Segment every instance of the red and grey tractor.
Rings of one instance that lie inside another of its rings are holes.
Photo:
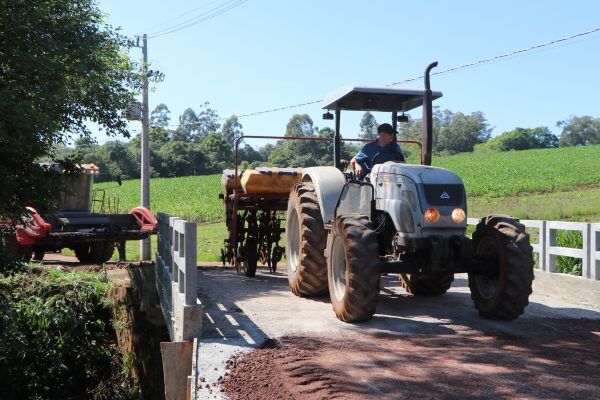
[[[516,318],[523,313],[532,290],[533,268],[532,248],[524,226],[515,218],[502,215],[491,215],[481,219],[471,238],[467,236],[467,201],[465,187],[460,177],[452,171],[432,166],[432,100],[442,97],[442,93],[430,89],[430,72],[438,63],[433,63],[425,70],[425,89],[414,89],[384,86],[349,86],[333,92],[325,99],[324,109],[335,111],[334,166],[303,168],[300,183],[295,185],[289,198],[286,219],[286,253],[288,280],[293,293],[300,296],[313,296],[328,292],[336,317],[345,322],[366,320],[375,315],[382,274],[398,274],[405,288],[415,295],[441,295],[449,289],[456,273],[468,273],[469,286],[475,307],[483,317],[507,320]],[[393,129],[406,118],[404,112],[423,106],[420,166],[394,161],[382,162],[379,154],[368,160],[370,174],[360,181],[354,173],[341,171],[340,148],[340,118],[342,110],[390,112]],[[331,120],[333,116],[329,111],[324,116]]]

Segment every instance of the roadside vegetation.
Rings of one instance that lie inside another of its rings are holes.
[[[109,286],[102,274],[72,270],[66,270],[16,262],[5,263],[0,275],[0,373],[0,390],[3,399],[53,399],[57,398],[116,399],[139,399],[135,381],[128,373],[127,361],[117,349],[116,336],[111,317],[111,305],[105,297]]]

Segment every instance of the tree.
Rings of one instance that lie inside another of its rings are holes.
[[[294,114],[290,119],[286,127],[285,136],[314,136],[315,130],[313,125],[313,121],[308,114]]]
[[[378,135],[377,136],[377,131],[378,125],[376,120],[374,116],[367,110],[363,115],[360,122],[360,129],[361,133],[360,133],[359,137],[365,139],[376,139]]]
[[[506,132],[498,136],[491,139],[483,144],[476,146],[478,150],[488,149],[496,151],[525,150],[539,148],[552,148],[558,146],[558,138],[550,132],[549,127],[525,128],[519,128]]]
[[[198,116],[193,109],[188,107],[179,117],[179,125],[173,134],[172,140],[186,142],[191,141],[193,137],[197,134],[199,122]]]
[[[449,110],[440,110],[439,107],[434,107],[433,114],[433,151],[437,154],[453,154],[463,152],[469,152],[473,151],[475,145],[486,142],[491,137],[491,130],[483,113],[479,111],[468,114],[460,112],[455,113]],[[400,138],[404,139],[421,141],[422,119],[412,119],[407,123],[402,123],[399,130]]]
[[[170,119],[170,111],[164,103],[159,103],[161,104],[157,105],[150,115],[150,126],[156,128],[165,128],[169,125]]]
[[[572,116],[569,119],[557,122],[557,126],[562,128],[562,132],[560,138],[560,146],[583,146],[587,145],[600,144],[600,118],[594,118],[590,116],[584,116],[580,117]]]
[[[237,139],[243,135],[243,130],[242,132],[243,127],[239,121],[237,116],[233,115],[227,119],[223,125],[221,133],[222,135],[223,141],[230,144],[233,148]]]
[[[31,203],[50,202],[50,197],[43,194],[44,176],[33,162],[41,157],[52,156],[54,145],[64,143],[74,135],[90,136],[87,121],[93,120],[104,129],[108,135],[128,135],[125,122],[120,115],[132,99],[132,90],[139,87],[138,76],[126,50],[131,44],[128,39],[103,22],[104,17],[93,0],[81,0],[75,3],[67,0],[36,2],[24,0],[14,0],[3,3],[0,15],[0,188],[0,216],[20,215],[24,206]]]
[[[437,134],[437,139],[434,145],[434,150],[439,153],[454,154],[464,152],[472,152],[475,145],[487,141],[491,135],[491,130],[483,113],[478,111],[468,115],[460,112],[448,115],[450,119],[449,124],[441,125]]]
[[[210,108],[210,103],[205,101],[200,107],[200,111],[198,114],[198,124],[196,137],[193,139],[197,142],[201,142],[208,134],[212,133],[216,133],[220,131],[219,116],[215,109]],[[240,127],[241,130],[241,124]]]
[[[233,158],[232,151],[229,145],[223,141],[220,134],[216,133],[209,133],[200,144],[200,149],[204,155],[206,160],[206,173],[213,173],[220,172],[233,164]]]

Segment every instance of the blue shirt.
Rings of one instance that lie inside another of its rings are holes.
[[[392,142],[383,147],[379,147],[377,140],[367,143],[354,157],[357,162],[362,166],[366,166],[369,171],[372,167],[373,158],[378,154],[380,154],[376,159],[377,164],[383,163],[389,161],[405,162],[405,160],[399,144],[396,142]]]

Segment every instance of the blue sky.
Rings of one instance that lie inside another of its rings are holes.
[[[150,96],[150,109],[163,102],[170,107],[173,125],[186,107],[197,109],[206,100],[224,117],[320,99],[329,91],[346,84],[386,84],[419,75],[430,61],[438,60],[440,70],[566,36],[600,26],[600,1],[442,1],[342,0],[316,1],[250,0],[235,9],[190,28],[149,40],[149,57],[152,67],[165,73],[165,79]],[[589,36],[503,60],[434,77],[431,86],[445,95],[436,102],[440,107],[462,112],[483,111],[496,135],[516,127],[548,126],[558,134],[555,123],[572,115],[600,115],[600,31]],[[130,35],[153,31],[150,27],[183,14],[190,18],[225,1],[206,0],[132,1],[101,0],[98,6],[108,14],[108,22]],[[319,104],[241,119],[246,134],[282,135],[288,120],[294,113],[308,113],[318,127],[333,126],[333,121],[323,121]],[[348,137],[357,136],[360,113],[342,114],[342,134]],[[139,122],[131,123],[131,132],[140,130]],[[377,114],[378,122],[386,122],[387,116]],[[406,86],[421,86],[423,82],[414,82]],[[141,57],[141,51],[133,50],[132,55]],[[102,142],[106,138],[99,132],[98,139]],[[207,8],[190,11],[207,4]]]

